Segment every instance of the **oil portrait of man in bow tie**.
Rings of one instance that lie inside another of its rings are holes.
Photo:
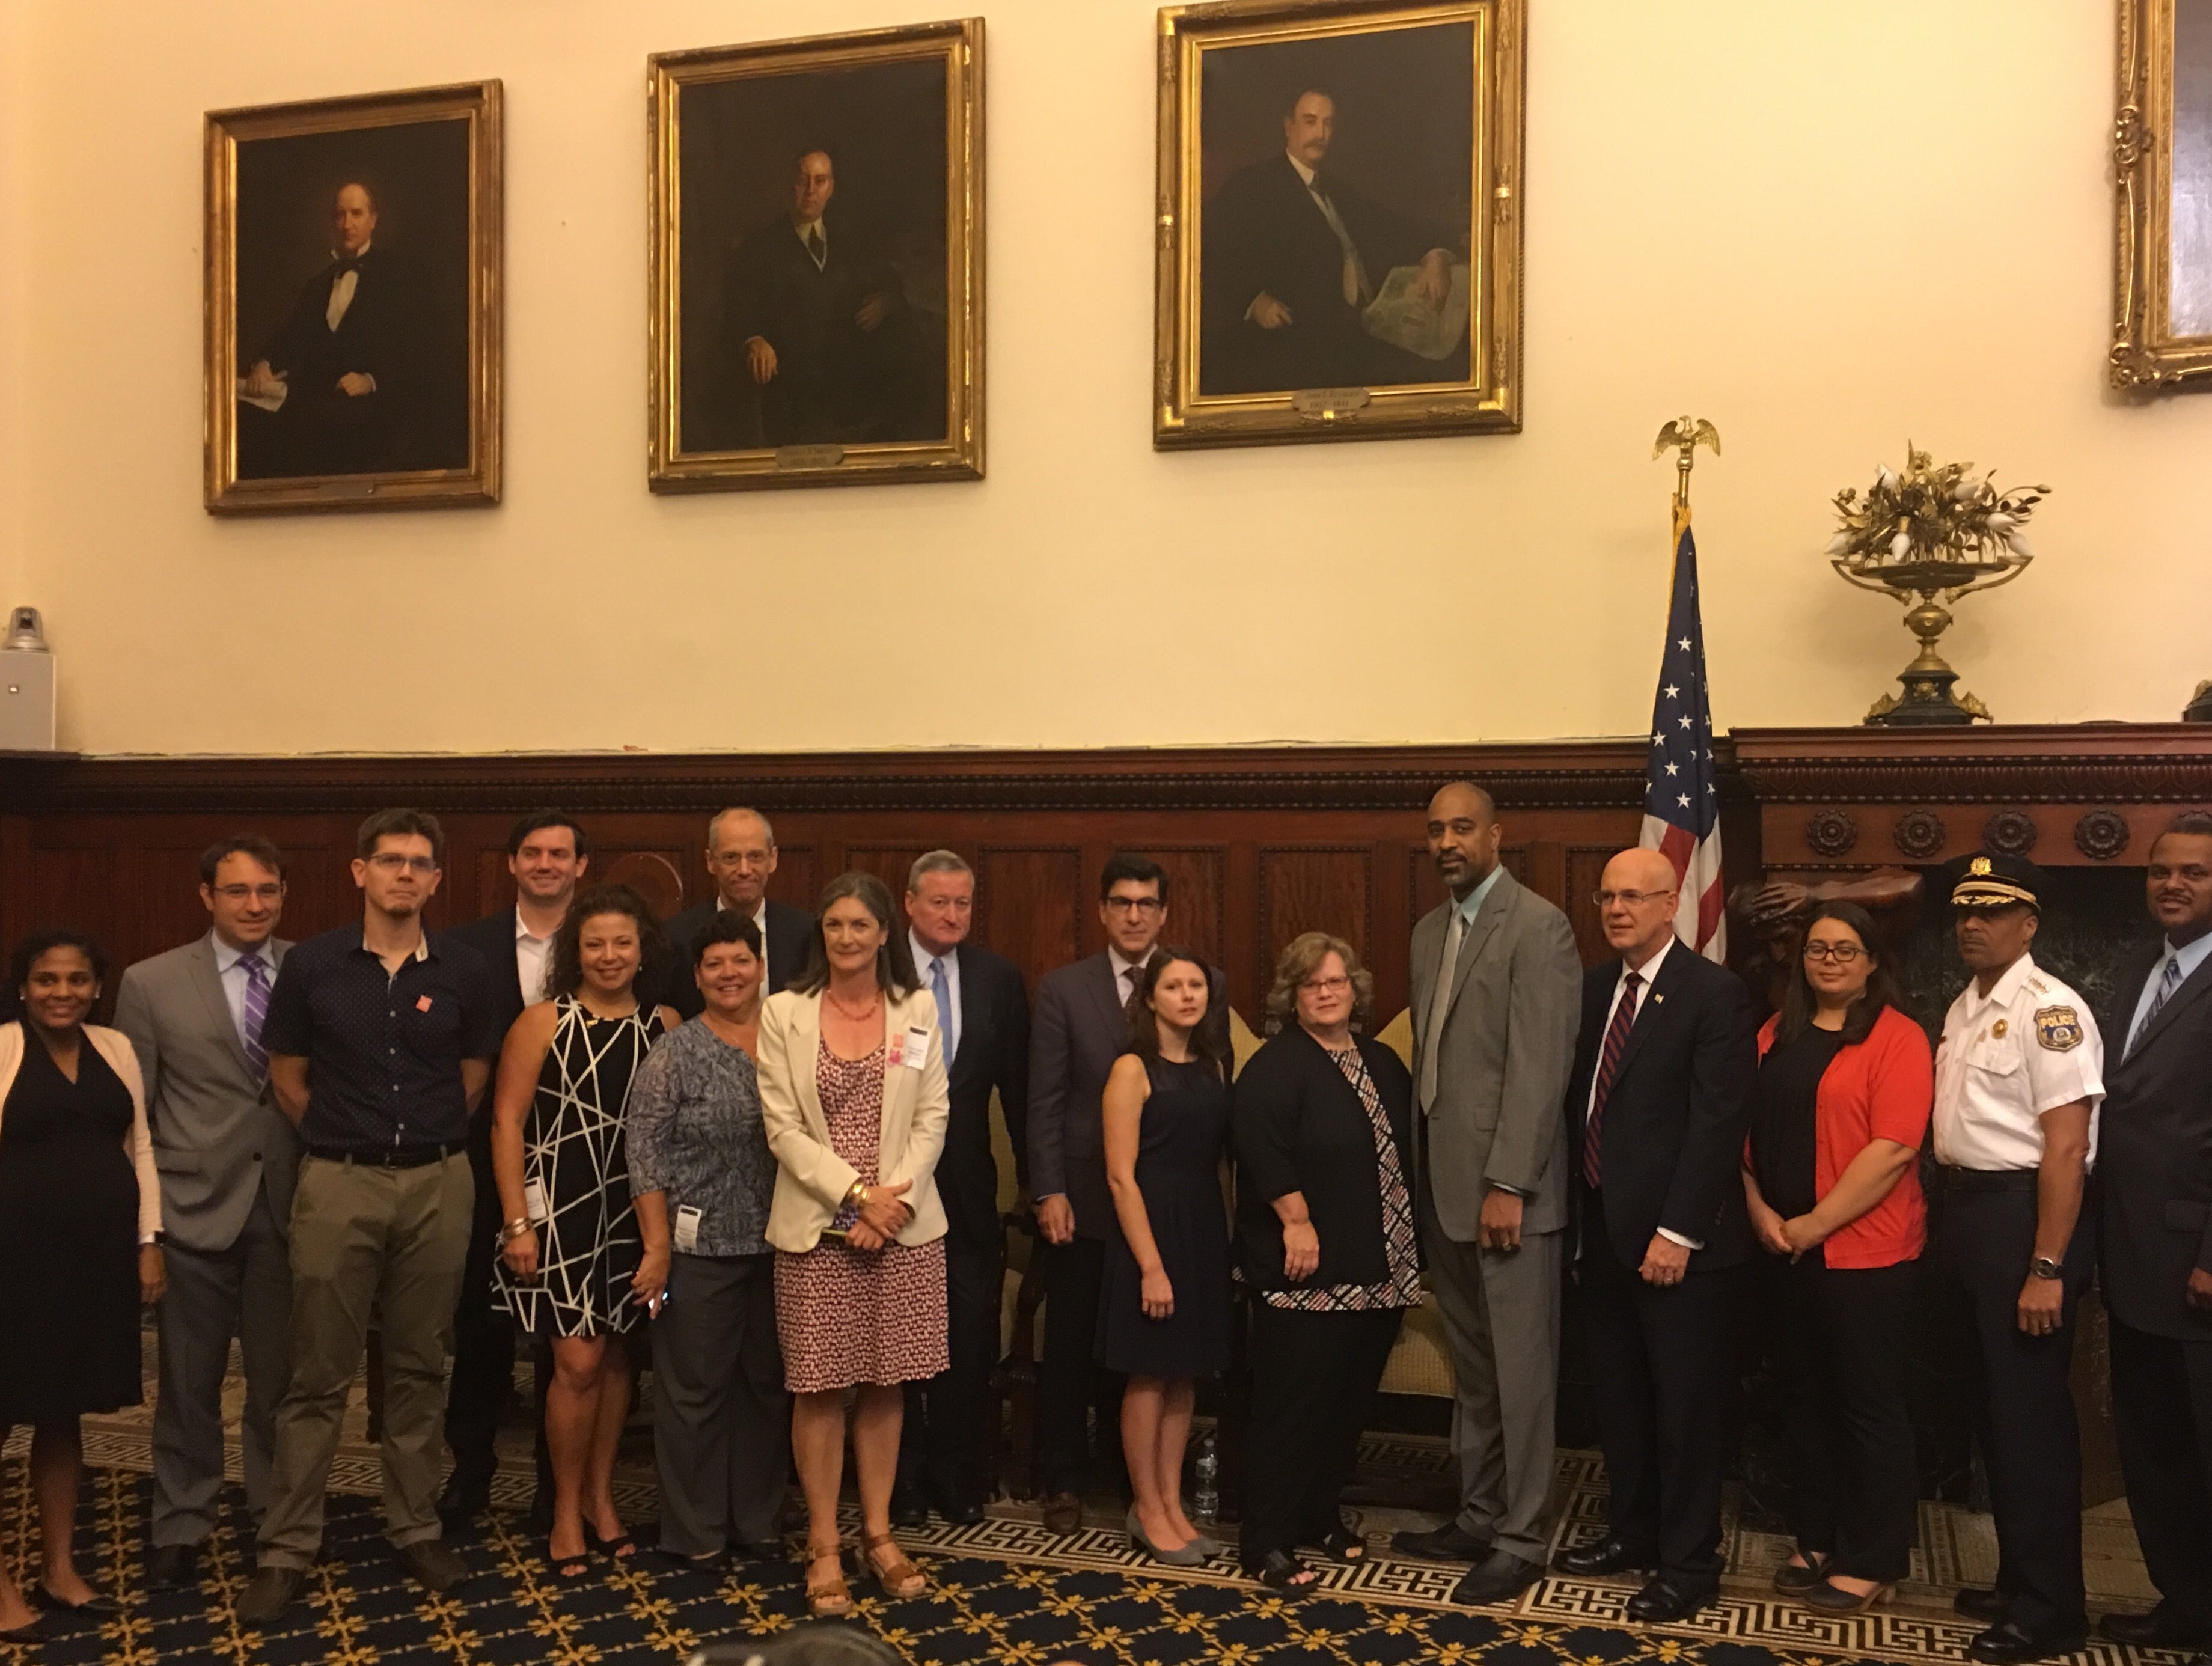
[[[473,316],[479,299],[496,290],[479,281],[478,187],[485,171],[482,119],[390,120],[337,128],[312,122],[312,106],[273,106],[211,118],[211,125],[238,117],[229,198],[217,205],[229,224],[228,293],[211,287],[210,303],[229,313],[223,366],[210,365],[210,381],[229,395],[222,414],[234,436],[227,454],[236,495],[322,492],[337,502],[395,494],[402,481],[463,481],[480,460],[472,392],[484,384]],[[482,102],[477,88],[446,95]]]

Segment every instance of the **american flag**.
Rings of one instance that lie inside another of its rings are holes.
[[[1724,961],[1726,948],[1722,878],[1722,856],[1708,686],[1704,654],[1694,540],[1686,523],[1681,529],[1676,551],[1665,648],[1654,707],[1641,846],[1663,850],[1674,869],[1680,891],[1675,924],[1678,936],[1711,960]]]

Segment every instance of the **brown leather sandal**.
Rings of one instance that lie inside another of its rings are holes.
[[[901,1551],[895,1560],[887,1565],[877,1560],[876,1551],[887,1545],[896,1551],[899,1550],[893,1534],[888,1532],[864,1539],[868,1564],[885,1596],[893,1600],[907,1600],[919,1596],[927,1588],[927,1578]]]
[[[854,1605],[844,1574],[842,1542],[823,1546],[808,1543],[805,1597],[811,1617],[817,1619],[842,1618],[853,1614]],[[830,1579],[817,1581],[814,1575],[817,1565],[824,1559],[835,1561],[836,1572]]]

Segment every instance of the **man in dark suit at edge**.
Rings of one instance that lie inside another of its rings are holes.
[[[495,1433],[513,1383],[515,1329],[505,1315],[493,1313],[493,1272],[501,1219],[491,1158],[492,1095],[488,1093],[471,1119],[469,1155],[476,1179],[475,1220],[454,1327],[454,1355],[445,1428],[454,1465],[439,1504],[441,1518],[456,1526],[485,1511],[496,1465]],[[564,812],[548,809],[524,817],[509,833],[507,867],[516,888],[514,903],[449,933],[477,952],[489,969],[490,990],[502,1037],[526,1006],[541,1000],[553,940],[572,903],[590,862],[590,841],[581,826]],[[542,1432],[538,1444],[538,1499],[549,1510],[552,1495]],[[540,1391],[548,1377],[541,1362]]]
[[[1609,1490],[1607,1531],[1597,1543],[1559,1554],[1554,1567],[1579,1578],[1656,1569],[1627,1608],[1629,1618],[1650,1624],[1680,1620],[1717,1597],[1723,1566],[1720,1512],[1733,1383],[1729,1338],[1731,1305],[1753,1247],[1740,1174],[1756,1087],[1755,1015],[1748,993],[1731,971],[1699,956],[1674,934],[1679,884],[1667,856],[1654,848],[1619,852],[1604,869],[1598,900],[1604,933],[1620,958],[1585,972],[1579,1043],[1566,1097],[1580,1231],[1579,1268]]]
[[[910,868],[904,902],[916,975],[939,1003],[951,1110],[934,1180],[947,1217],[948,1370],[925,1383],[908,1383],[897,1481],[890,1507],[895,1523],[921,1526],[933,1506],[950,1523],[980,1520],[992,1488],[983,1466],[987,1418],[994,1414],[988,1379],[999,1350],[1005,1240],[988,1117],[995,1089],[1020,1177],[1026,1178],[1025,1124],[1029,1073],[1029,1005],[1021,974],[1012,963],[970,941],[976,877],[964,859],[942,848],[918,857]]]
[[[2123,1042],[2118,1063],[2106,1070],[2099,1158],[2100,1289],[2110,1319],[2113,1421],[2131,1514],[2160,1602],[2148,1614],[2106,1614],[2099,1627],[2110,1639],[2141,1648],[2203,1650],[2212,1640],[2212,814],[2196,810],[2179,816],[2149,849],[2146,880],[2149,910],[2162,939],[2130,961],[2120,980],[2112,1032]]]

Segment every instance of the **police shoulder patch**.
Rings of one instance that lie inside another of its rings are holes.
[[[2045,1049],[2063,1052],[2077,1048],[2084,1040],[2084,1029],[2077,1011],[2070,1006],[2052,1006],[2038,1009],[2035,1014],[2035,1025],[2039,1043]]]

